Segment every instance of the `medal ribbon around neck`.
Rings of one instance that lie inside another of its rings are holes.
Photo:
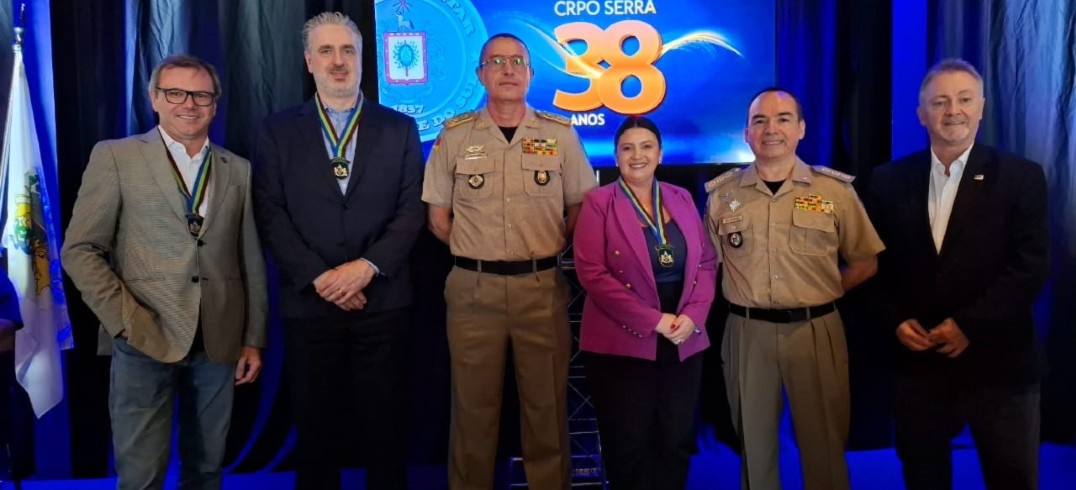
[[[212,164],[213,156],[210,146],[206,147],[206,155],[198,171],[192,190],[189,191],[175,160],[166,144],[165,145],[165,152],[173,170],[173,175],[177,185],[181,193],[188,216],[194,215],[200,218],[198,211],[205,199],[210,178],[210,171]],[[164,143],[163,136],[162,137],[162,143]]]
[[[643,207],[634,193],[621,177],[618,181],[618,183],[628,196],[634,208],[639,216],[643,218],[651,233],[659,243],[655,248],[659,253],[659,260],[661,264],[666,267],[670,267],[673,265],[671,252],[672,247],[668,242],[665,230],[664,219],[660,187],[659,183],[655,180],[653,183],[653,206],[655,217],[653,218],[645,212]]]
[[[344,127],[344,131],[338,135],[322,103],[318,94],[315,94],[317,108],[322,130],[325,137],[328,140],[331,151],[331,157],[333,160],[340,159],[345,159],[346,147],[355,134],[362,107],[362,98],[360,97],[357,101],[355,109],[353,109]]]

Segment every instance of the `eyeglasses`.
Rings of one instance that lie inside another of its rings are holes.
[[[484,67],[491,64],[494,66],[502,69],[509,64],[515,67],[523,67],[529,64],[525,58],[521,56],[513,56],[509,57],[499,56],[494,56],[480,63],[480,67]]]
[[[156,90],[164,93],[165,99],[169,103],[178,105],[185,103],[188,97],[192,98],[195,105],[204,107],[213,105],[217,97],[216,93],[200,91],[190,91],[173,88],[164,88],[157,86]]]

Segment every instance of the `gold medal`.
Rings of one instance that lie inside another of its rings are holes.
[[[336,178],[341,180],[347,178],[349,175],[349,162],[346,158],[340,157],[332,159],[330,162],[333,174]]]
[[[654,248],[658,251],[658,258],[659,264],[663,267],[669,268],[673,266],[675,262],[674,257],[672,253],[672,245],[660,245]]]

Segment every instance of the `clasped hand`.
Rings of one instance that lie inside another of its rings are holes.
[[[675,315],[667,313],[663,313],[661,319],[656,327],[656,331],[664,336],[674,344],[679,345],[689,339],[696,332],[696,326],[693,320],[686,315]]]
[[[313,283],[315,289],[322,298],[336,305],[345,311],[360,310],[365,306],[367,300],[362,291],[372,280],[375,274],[374,270],[367,261],[360,259],[343,264],[324,272],[315,279]]]
[[[929,331],[925,330],[916,319],[910,319],[903,322],[897,327],[896,334],[899,340],[904,346],[913,351],[919,352],[931,349],[950,358],[955,358],[962,354],[970,345],[970,341],[952,318],[948,318]]]

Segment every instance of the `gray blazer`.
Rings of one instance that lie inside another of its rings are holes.
[[[185,357],[190,349],[200,316],[207,355],[216,362],[235,362],[243,345],[265,348],[267,306],[265,268],[252,210],[250,162],[216,145],[211,145],[214,156],[206,216],[198,239],[189,234],[183,203],[160,135],[156,127],[145,134],[100,142],[94,147],[81,184],[62,251],[62,263],[87,304],[102,324],[101,349],[110,351],[111,339],[126,330],[130,346],[161,362],[176,362]]]

